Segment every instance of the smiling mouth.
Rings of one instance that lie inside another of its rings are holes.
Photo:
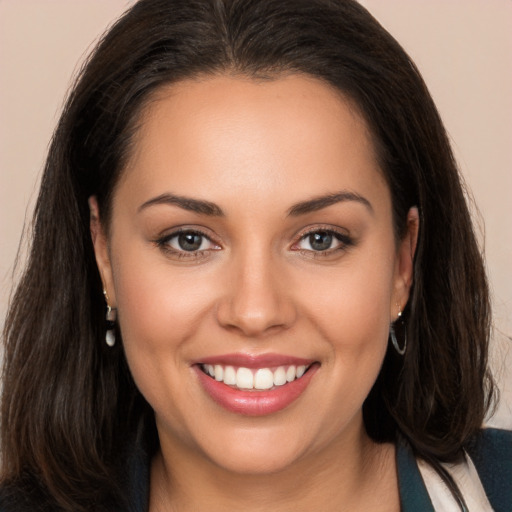
[[[255,391],[272,390],[280,387],[297,380],[301,379],[314,363],[307,365],[285,365],[273,368],[259,368],[255,369],[243,367],[237,367],[229,365],[211,364],[199,364],[201,371],[211,378],[235,389],[247,391],[253,390]]]

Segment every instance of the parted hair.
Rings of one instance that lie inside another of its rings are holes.
[[[418,70],[401,47],[360,4],[351,0],[142,0],[134,4],[107,32],[80,72],[71,91],[50,145],[32,225],[28,263],[20,278],[5,322],[1,425],[2,479],[4,486],[27,489],[27,496],[34,496],[34,510],[108,510],[112,503],[119,503],[119,465],[138,422],[152,412],[134,384],[127,366],[121,340],[112,350],[105,345],[105,304],[90,235],[88,197],[96,195],[103,221],[108,229],[112,195],[127,161],[142,111],[160,88],[183,79],[216,74],[238,75],[268,81],[290,73],[305,73],[333,86],[353,103],[367,123],[382,172],[391,191],[396,242],[405,234],[408,209],[419,207],[420,229],[414,264],[414,285],[403,316],[408,344],[403,358],[389,348],[380,373],[363,407],[365,427],[375,441],[393,441],[405,437],[417,455],[430,462],[455,461],[470,437],[479,430],[495,393],[487,362],[490,321],[488,289],[481,255],[474,232],[461,180],[443,124]]]

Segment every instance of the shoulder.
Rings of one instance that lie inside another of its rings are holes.
[[[512,431],[495,428],[486,428],[481,430],[471,439],[466,448],[467,451],[476,464],[487,466],[492,459],[506,470],[510,470],[512,463]]]
[[[466,450],[476,469],[489,500],[497,512],[511,510],[512,504],[512,431],[491,428],[487,428],[480,431],[467,446]]]
[[[497,512],[512,512],[512,431],[488,428],[479,431],[470,441],[465,448],[466,458],[457,463],[442,464],[446,471],[450,473],[465,498],[475,506],[474,510],[493,510]],[[402,507],[403,512],[460,510],[442,478],[428,463],[416,459],[408,443],[402,441],[397,444],[397,466]]]

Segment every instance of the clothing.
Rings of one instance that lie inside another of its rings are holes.
[[[484,429],[475,437],[467,447],[466,453],[477,472],[477,476],[480,481],[490,505],[495,512],[512,512],[512,432],[498,429]],[[434,508],[429,491],[422,476],[416,460],[410,448],[405,444],[398,444],[397,449],[397,465],[402,512],[445,512],[448,508]],[[470,512],[484,512],[480,509],[470,509]],[[450,472],[452,473],[458,468],[452,467]],[[474,480],[474,485],[478,484],[478,480]]]
[[[512,512],[512,432],[498,429],[483,429],[467,447],[466,452],[475,468],[489,503],[495,512]],[[401,505],[401,512],[445,512],[445,508],[434,509],[431,497],[421,473],[416,460],[409,446],[402,442],[397,445],[396,455]],[[128,510],[124,509],[112,510],[112,512],[148,512],[150,455],[144,446],[142,436],[138,436],[138,440],[128,458],[126,468],[126,478],[123,483],[130,506]],[[0,489],[0,512],[33,512],[33,508],[24,504],[26,498],[19,496],[11,500],[6,499],[5,494]]]

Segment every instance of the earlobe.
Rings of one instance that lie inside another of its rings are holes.
[[[108,247],[108,242],[106,233],[100,219],[100,213],[96,196],[91,196],[88,200],[90,212],[90,227],[91,239],[93,244],[97,266],[100,274],[104,290],[107,294],[109,298],[109,306],[114,308],[116,303],[115,294],[113,283],[112,272]]]
[[[419,227],[419,213],[417,207],[412,207],[407,214],[407,230],[405,235],[400,242],[396,272],[395,285],[395,294],[394,303],[392,306],[392,311],[398,305],[401,310],[405,309],[405,306],[408,300],[411,287],[413,282],[414,266],[414,258],[418,241]],[[397,316],[395,311],[392,317]]]

